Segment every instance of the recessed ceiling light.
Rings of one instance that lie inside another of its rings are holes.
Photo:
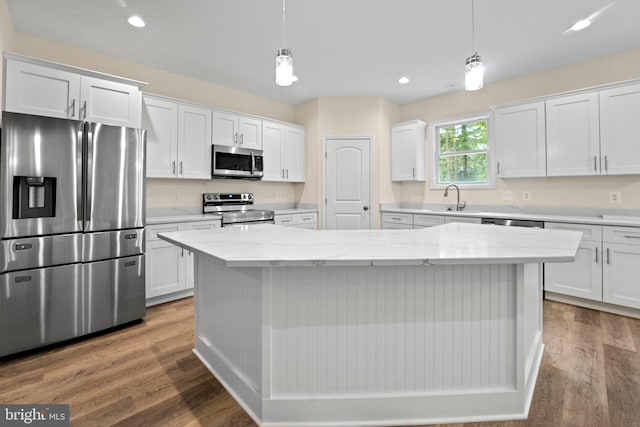
[[[584,29],[590,26],[592,22],[588,19],[584,19],[576,22],[570,29],[572,31],[579,31]]]
[[[400,78],[399,78],[398,82],[401,84],[405,84],[409,83],[410,79],[408,77],[404,76]]]
[[[146,25],[144,21],[141,17],[135,15],[128,18],[128,23],[133,26],[139,28],[145,27],[145,25]]]
[[[298,77],[295,75],[292,76],[292,81],[294,82],[298,81]]]

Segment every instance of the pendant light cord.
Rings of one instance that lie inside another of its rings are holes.
[[[283,35],[283,41],[282,45],[284,49],[286,46],[285,30],[286,26],[286,0],[283,0],[282,3],[282,11]]]
[[[474,8],[475,0],[472,0],[472,54],[474,54],[476,53],[475,44],[475,17]]]

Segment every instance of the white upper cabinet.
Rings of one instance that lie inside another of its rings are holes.
[[[614,175],[631,174],[640,174],[640,157],[639,153],[640,141],[638,130],[638,121],[640,117],[640,84],[626,86],[600,91],[600,136],[602,164],[601,168],[602,174]]]
[[[182,178],[201,179],[211,179],[211,151],[212,129],[212,114],[211,110],[200,108],[194,106],[183,104],[178,104],[178,162],[177,169],[178,177]]]
[[[496,150],[496,176],[501,178],[524,177],[535,177],[546,176],[545,112],[545,101],[539,101],[508,107],[499,107],[494,109],[494,134]]]
[[[80,109],[80,119],[94,122],[127,127],[132,127],[136,128],[140,127],[140,93],[137,87],[116,82],[90,77],[82,76],[81,81],[80,98],[81,102]]]
[[[147,129],[147,177],[164,178],[211,179],[211,144],[212,114],[211,110],[148,95],[144,95],[143,102],[142,127]]]
[[[60,118],[79,119],[79,110],[80,76],[70,72],[53,69],[37,65],[7,59],[5,73],[5,101],[4,110],[14,112]]]
[[[18,57],[5,55],[5,87],[4,110],[8,111],[52,117],[84,120],[118,126],[140,127],[141,116],[140,89],[141,83],[113,77],[78,69],[48,62],[29,59],[22,60]]]
[[[305,130],[295,127],[284,126],[284,134],[283,165],[285,168],[285,179],[290,182],[305,182]]]
[[[598,94],[597,92],[586,93],[551,99],[546,101],[547,160],[547,176],[576,176],[595,175],[600,173],[600,140]]]
[[[396,124],[391,127],[391,181],[425,181],[425,139],[426,123],[419,120]]]
[[[143,98],[142,127],[147,130],[147,152],[146,156],[147,160],[147,177],[166,178],[172,178],[176,177],[177,158],[178,150],[178,133],[177,129],[178,123],[178,105],[174,102],[145,95]]]
[[[250,149],[263,149],[262,125],[262,121],[255,118],[217,111],[213,113],[213,145],[233,146]]]
[[[301,128],[267,121],[263,121],[263,127],[262,132],[263,136],[264,172],[263,181],[298,182],[304,182],[305,178],[305,131]]]

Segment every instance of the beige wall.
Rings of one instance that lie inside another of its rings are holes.
[[[575,64],[486,85],[482,90],[475,92],[458,92],[402,105],[400,109],[401,120],[421,119],[430,122],[489,111],[490,106],[504,103],[620,81],[640,78],[640,48]],[[640,208],[640,177],[629,177],[542,178],[530,179],[498,179],[495,190],[462,190],[462,198],[471,204],[492,204],[556,206],[570,206],[596,208]],[[448,202],[442,196],[442,190],[430,190],[428,183],[402,183],[401,201],[444,203]],[[622,191],[622,204],[609,203],[610,191]],[[510,189],[513,193],[513,201],[502,201],[502,192]],[[522,191],[531,191],[532,201],[523,202]]]
[[[0,51],[11,50],[13,49],[14,32],[13,25],[11,20],[6,2],[6,0],[0,0]],[[0,82],[3,82],[3,67],[0,67]],[[3,100],[3,85],[0,85],[0,100]]]
[[[299,189],[299,201],[320,204],[321,216],[323,212],[321,203],[322,193],[323,139],[327,137],[372,137],[373,141],[371,157],[374,174],[372,201],[373,223],[376,228],[379,224],[379,211],[377,207],[380,201],[399,201],[390,182],[389,147],[389,125],[399,120],[399,106],[385,99],[378,97],[322,97],[300,105],[296,109],[296,119],[307,126],[307,180],[304,186]]]

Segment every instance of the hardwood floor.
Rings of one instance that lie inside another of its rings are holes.
[[[143,322],[88,338],[0,360],[0,403],[66,403],[70,405],[71,426],[239,426],[256,426],[253,422],[191,352],[193,344],[193,299],[187,299],[149,308]],[[456,424],[464,427],[497,426],[570,426],[619,427],[640,426],[640,320],[623,317],[549,301],[544,302],[544,339],[546,347],[528,420],[503,422]]]

